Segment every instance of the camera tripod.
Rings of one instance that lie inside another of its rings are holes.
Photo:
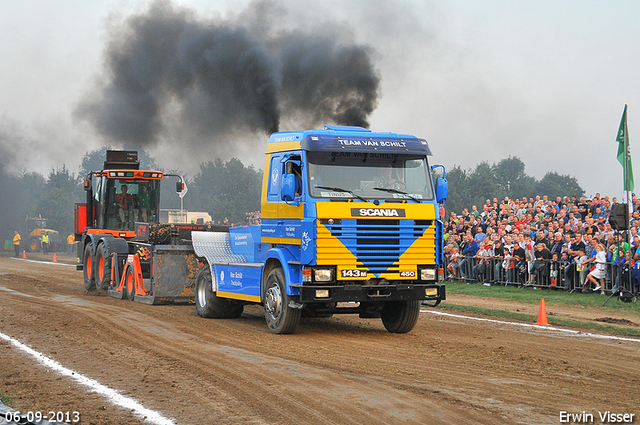
[[[619,299],[625,302],[637,302],[637,297],[630,291],[626,289],[621,289],[621,284],[619,284],[617,289],[607,298],[602,305],[603,306],[612,298],[617,296]]]

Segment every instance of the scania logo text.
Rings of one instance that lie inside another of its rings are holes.
[[[404,209],[384,208],[351,208],[351,215],[355,217],[405,217],[406,215]]]

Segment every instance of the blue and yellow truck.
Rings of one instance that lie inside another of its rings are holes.
[[[360,127],[326,126],[321,130],[279,132],[271,135],[267,148],[262,189],[260,226],[230,227],[228,231],[192,231],[191,236],[194,253],[200,261],[195,283],[194,294],[197,313],[202,317],[219,318],[238,317],[247,303],[263,304],[269,331],[280,334],[294,333],[302,316],[326,317],[334,314],[354,313],[367,318],[380,317],[388,332],[405,333],[413,329],[418,319],[421,303],[436,305],[445,298],[445,286],[439,283],[439,268],[443,263],[443,228],[439,210],[448,195],[443,166],[429,166],[428,158],[431,154],[427,141],[410,135],[374,132]],[[436,179],[434,169],[442,167],[442,175]]]

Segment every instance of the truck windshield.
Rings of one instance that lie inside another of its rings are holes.
[[[346,152],[308,152],[308,179],[311,196],[321,198],[409,199],[418,200],[430,200],[434,198],[430,171],[426,156],[413,154]]]
[[[105,216],[107,221],[106,226],[108,229],[119,230],[134,230],[134,224],[136,221],[149,223],[154,223],[158,222],[158,202],[159,180],[117,179],[108,179],[106,185],[105,204],[106,212]]]

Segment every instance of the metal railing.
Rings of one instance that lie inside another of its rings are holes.
[[[551,288],[569,291],[582,291],[588,274],[595,267],[595,263],[589,263],[583,268],[573,261],[560,260],[536,261],[529,262],[495,257],[487,259],[459,256],[457,261],[451,262],[446,255],[444,267],[445,280],[453,280],[492,285],[513,285],[523,287]],[[620,265],[606,262],[606,275],[602,280],[596,279],[602,287],[598,289],[609,293],[614,293],[618,290],[626,291],[634,295],[638,295],[638,280],[633,278],[632,267],[628,267],[627,263]],[[588,288],[593,289],[594,285],[590,284]]]

